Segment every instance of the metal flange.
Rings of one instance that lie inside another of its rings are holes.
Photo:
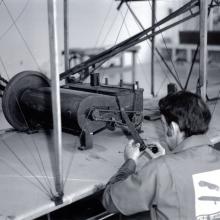
[[[29,129],[29,125],[25,115],[24,115],[20,101],[20,98],[22,94],[26,89],[35,88],[45,87],[49,87],[50,85],[49,79],[43,74],[39,72],[35,71],[24,71],[17,74],[10,80],[5,89],[2,100],[2,107],[4,115],[7,120],[12,126],[14,128],[19,131],[25,131]]]

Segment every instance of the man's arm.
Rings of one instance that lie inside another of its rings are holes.
[[[153,203],[155,203],[156,198],[157,184],[157,159],[154,159],[145,165],[140,171],[136,172],[133,169],[133,173],[127,175],[123,175],[124,179],[120,179],[118,175],[115,176],[118,178],[113,179],[108,183],[103,196],[103,204],[106,209],[110,212],[117,213],[115,212],[120,212],[126,215],[130,215],[141,212],[150,210]],[[127,161],[126,163],[122,166],[126,166]],[[132,163],[131,161],[127,163]]]
[[[156,159],[151,161],[145,165],[142,169],[137,172],[135,172],[137,160],[142,153],[138,150],[140,149],[134,145],[131,141],[125,149],[125,159],[126,161],[119,170],[116,175],[111,178],[106,187],[105,191],[103,195],[103,204],[106,209],[111,212],[120,212],[126,215],[129,215],[149,210],[154,199],[157,185],[156,183],[157,173],[157,164]]]
[[[136,164],[134,160],[130,159],[128,159],[121,167],[115,175],[111,178],[107,184],[103,195],[103,199],[102,201],[103,205],[108,211],[112,213],[116,213],[120,211],[115,207],[115,206],[112,200],[110,190],[113,184],[117,182],[122,181],[128,178],[128,176],[129,176],[134,173],[136,168]]]

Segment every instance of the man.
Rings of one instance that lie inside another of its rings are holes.
[[[125,215],[132,215],[132,214],[150,210],[151,214],[151,219],[166,220],[164,219],[175,220],[212,219],[219,219],[220,213],[220,152],[214,149],[206,135],[211,117],[210,111],[204,102],[198,95],[188,92],[181,91],[167,96],[159,101],[159,106],[161,114],[161,120],[164,127],[166,141],[171,152],[163,156],[163,148],[157,143],[159,152],[154,155],[151,151],[150,154],[155,158],[148,162],[142,167],[136,170],[139,159],[144,153],[139,151],[139,144],[129,143],[125,150],[125,162],[116,175],[112,177],[107,185],[103,195],[103,204],[108,211],[113,212],[120,212]]]

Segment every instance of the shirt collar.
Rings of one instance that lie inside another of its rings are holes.
[[[208,137],[206,137],[208,136],[204,134],[202,135],[194,135],[187,138],[180,143],[172,152],[172,153],[176,153],[187,150],[188,149],[199,146],[205,145],[209,145],[211,146],[212,144]]]

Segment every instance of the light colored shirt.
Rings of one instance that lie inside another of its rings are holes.
[[[195,135],[186,139],[178,145],[172,153],[160,157],[152,160],[146,164],[139,170],[135,172],[135,162],[131,160],[126,161],[119,171],[109,182],[106,187],[103,197],[103,204],[109,212],[120,212],[125,215],[130,215],[149,210],[151,211],[151,218],[159,220],[174,220],[213,219],[209,217],[220,217],[220,152],[214,149],[206,135]]]

